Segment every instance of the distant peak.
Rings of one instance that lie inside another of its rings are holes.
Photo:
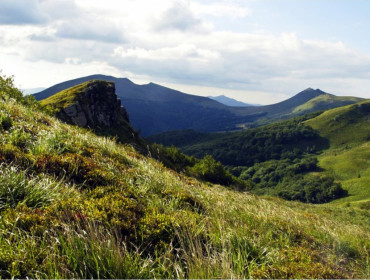
[[[320,89],[319,88],[315,89],[311,87],[308,87],[308,88],[302,91],[303,92],[314,92],[322,94],[324,93],[325,95],[325,92]]]

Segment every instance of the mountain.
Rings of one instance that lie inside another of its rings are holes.
[[[278,198],[262,197],[201,181],[165,168],[162,163],[139,153],[130,146],[96,134],[89,130],[65,123],[45,112],[35,103],[28,99],[23,99],[17,90],[10,90],[12,84],[4,86],[0,83],[0,273],[1,278],[85,279],[92,278],[112,279],[175,278],[276,278],[368,278],[368,252],[370,236],[370,226],[368,212],[351,206],[339,207],[335,204],[315,205],[286,201]],[[206,160],[200,168],[219,168],[214,162]]]
[[[236,107],[242,107],[255,106],[257,105],[245,103],[232,98],[230,98],[224,95],[219,95],[221,96],[208,96],[209,98],[219,102],[220,103],[224,104],[224,105]]]
[[[129,113],[131,122],[134,128],[140,130],[144,136],[164,131],[192,128],[199,130],[213,131],[222,130],[229,126],[233,127],[234,114],[229,111],[228,107],[215,101],[205,97],[196,96],[187,94],[158,85],[151,83],[144,85],[138,85],[125,78],[117,78],[109,76],[98,75],[94,75],[73,80],[58,84],[35,95],[37,100],[41,100],[68,88],[93,79],[96,79],[114,82],[116,86],[116,91],[124,106]]]
[[[131,123],[135,129],[139,130],[143,136],[147,136],[167,131],[190,129],[205,132],[214,132],[238,130],[247,127],[251,127],[266,124],[273,121],[287,119],[291,117],[304,114],[306,110],[295,109],[316,97],[327,94],[319,89],[316,90],[309,88],[301,92],[289,99],[279,103],[265,106],[249,107],[235,107],[227,106],[209,98],[187,94],[165,87],[152,83],[144,85],[138,85],[125,78],[117,78],[109,76],[99,75],[93,75],[64,82],[51,87],[34,95],[37,100],[42,100],[58,92],[87,81],[96,79],[103,80],[115,83],[117,95],[128,112],[130,116]],[[339,104],[331,102],[320,102],[320,111],[327,106],[330,108]],[[317,110],[315,106],[312,106],[311,111]],[[347,100],[355,104],[356,101]]]

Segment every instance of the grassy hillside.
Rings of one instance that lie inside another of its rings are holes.
[[[220,185],[204,184],[194,179],[164,168],[161,163],[139,154],[130,146],[119,144],[106,137],[98,137],[89,131],[62,123],[56,119],[39,111],[30,105],[25,106],[9,96],[8,90],[0,88],[0,276],[4,278],[247,278],[366,278],[370,276],[369,265],[370,227],[368,212],[364,210],[317,206],[285,201],[275,198],[264,198],[245,193],[230,190]]]
[[[363,101],[366,99],[354,97],[338,96],[337,96],[330,94],[325,94],[318,96],[301,105],[296,107],[292,112],[293,114],[297,114],[308,113],[316,111],[327,110],[331,108],[334,108],[343,106]]]
[[[355,104],[330,110],[317,117],[307,121],[306,124],[319,131],[320,135],[330,141],[330,148],[319,157],[320,164],[324,169],[338,180],[342,182],[343,187],[349,191],[349,197],[338,200],[332,203],[346,206],[351,205],[361,207],[366,209],[370,209],[370,117],[370,101],[368,100]]]
[[[49,106],[56,110],[61,110],[59,109],[65,108],[76,102],[77,100],[78,95],[83,93],[86,89],[87,85],[88,87],[89,82],[86,82],[61,91],[47,98],[40,101],[41,106]]]

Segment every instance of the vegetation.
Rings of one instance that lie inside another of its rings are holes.
[[[59,110],[62,108],[65,108],[75,103],[77,96],[85,91],[86,88],[89,84],[89,82],[85,82],[57,93],[53,95],[48,98],[41,101],[40,102],[41,105],[48,108],[52,111]]]
[[[189,154],[199,156],[210,154],[222,163],[227,164],[230,172],[234,175],[250,182],[252,193],[274,195],[291,200],[315,203],[323,203],[331,201],[335,204],[345,206],[351,205],[364,209],[368,209],[370,204],[370,193],[368,188],[370,181],[370,156],[369,151],[370,129],[369,123],[370,101],[366,100],[355,104],[329,110],[322,113],[315,113],[265,126],[241,132],[209,134],[190,131],[180,131],[164,133],[151,137],[150,140],[165,144],[173,144]],[[320,95],[311,101],[326,99],[345,102],[348,98],[339,98],[328,95]],[[306,197],[309,186],[315,189],[321,189],[321,198],[316,197],[315,192],[309,192],[313,197]]]
[[[0,278],[228,278],[368,278],[370,274],[369,268],[370,224],[367,210],[322,206],[286,201],[276,198],[263,198],[217,185],[207,184],[164,167],[162,163],[138,153],[130,145],[117,143],[110,138],[97,136],[90,131],[62,123],[55,118],[11,98],[8,91],[0,91],[0,115],[8,119],[0,129],[0,199],[2,207],[0,211]],[[204,161],[210,161],[216,168],[220,166],[208,157]]]
[[[244,169],[240,176],[241,179],[251,181],[252,185],[252,191],[257,194],[263,194],[276,195],[288,200],[293,200],[310,203],[325,203],[345,196],[349,193],[343,189],[339,183],[335,182],[333,178],[328,176],[314,176],[307,173],[319,170],[317,163],[317,159],[313,157],[290,160],[274,160],[256,164],[249,168],[236,168],[239,169]]]
[[[162,162],[165,166],[174,170],[210,183],[219,184],[241,190],[245,190],[250,187],[248,183],[233,176],[221,163],[217,161],[211,156],[207,155],[202,159],[195,158],[194,156],[189,156],[180,151],[179,149],[173,146],[169,147],[165,147],[159,144],[152,144],[149,148],[151,156]]]
[[[324,137],[330,141],[330,149],[324,151],[319,157],[319,166],[323,169],[325,174],[331,176],[341,183],[344,189],[348,190],[348,196],[332,202],[333,204],[346,207],[353,206],[365,209],[369,209],[370,201],[370,194],[369,190],[370,180],[370,151],[369,147],[370,133],[369,119],[370,109],[370,101],[368,100],[355,104],[330,110],[317,117],[307,121],[305,124],[310,126],[317,130]]]
[[[152,138],[168,143],[172,141],[180,145],[185,152],[199,156],[209,154],[229,166],[230,171],[248,186],[248,189],[257,194],[263,194],[276,195],[286,199],[312,203],[323,203],[346,196],[347,192],[329,175],[321,176],[306,176],[309,172],[318,171],[317,160],[315,156],[316,152],[328,146],[328,141],[323,138],[312,128],[303,124],[303,122],[319,115],[316,113],[241,132],[218,134],[213,135],[188,131],[166,133]],[[224,174],[223,170],[213,172],[219,174]],[[213,173],[214,178],[218,177]],[[187,135],[191,137],[183,137]]]
[[[315,113],[310,115],[307,115],[261,127],[240,132],[210,134],[198,133],[191,131],[184,131],[165,133],[149,138],[149,140],[167,144],[172,144],[176,143],[185,153],[193,155],[197,157],[202,157],[208,154],[226,165],[235,166],[251,166],[256,163],[272,160],[301,158],[303,154],[308,153],[312,154],[328,146],[328,141],[321,137],[316,131],[309,127],[304,125],[302,122],[319,114]]]

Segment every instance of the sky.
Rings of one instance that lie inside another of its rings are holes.
[[[205,96],[225,95],[248,103],[267,104],[279,102],[309,87],[342,96],[346,95],[370,98],[370,1],[364,0],[154,0],[0,0],[0,69],[5,76],[14,75],[16,85],[21,88],[48,87],[60,82],[93,74],[102,74],[128,78],[139,85],[152,82],[173,88],[187,93]]]

